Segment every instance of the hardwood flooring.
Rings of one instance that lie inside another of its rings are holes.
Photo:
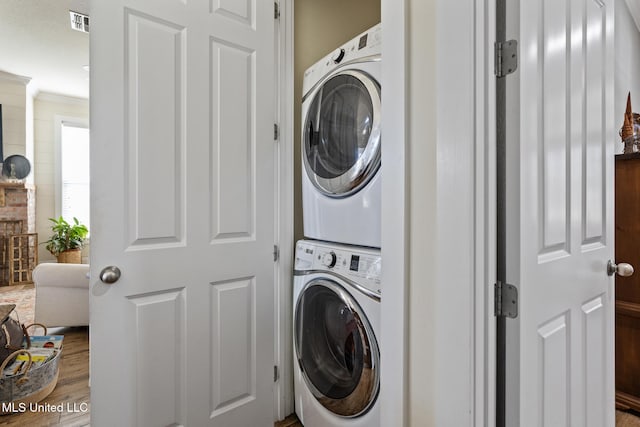
[[[286,420],[280,421],[275,423],[274,427],[303,427],[303,426],[295,414],[292,414],[285,419]]]

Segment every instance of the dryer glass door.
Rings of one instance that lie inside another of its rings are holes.
[[[377,171],[380,165],[380,113],[381,107],[380,86],[371,76],[364,72],[353,70],[345,70],[330,78],[317,89],[308,108],[303,131],[303,156],[306,171],[311,181],[323,194],[333,197],[344,197],[356,192],[367,184]]]
[[[317,400],[326,408],[335,414],[347,417],[356,417],[366,413],[375,401],[379,388],[379,352],[376,340],[369,322],[359,305],[345,289],[335,282],[325,279],[316,279],[308,284],[299,297],[295,313],[295,336],[297,357],[305,382]]]

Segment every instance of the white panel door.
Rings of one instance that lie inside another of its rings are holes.
[[[91,327],[91,362],[92,426],[268,426],[273,424],[274,307],[274,152],[273,129],[275,103],[273,3],[255,0],[112,0],[91,2],[91,170],[92,174]],[[121,279],[110,285],[100,282],[100,270],[109,265],[120,267]]]
[[[519,287],[519,318],[508,321],[507,426],[563,426],[610,427],[614,426],[614,322],[613,279],[607,276],[607,261],[613,258],[613,174],[615,133],[613,119],[613,0],[520,0],[519,5],[519,70],[509,78],[507,109],[507,185],[508,191],[507,280]]]

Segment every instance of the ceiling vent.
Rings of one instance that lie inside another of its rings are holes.
[[[78,12],[69,11],[70,15],[70,19],[71,29],[79,31],[89,33],[89,16]]]

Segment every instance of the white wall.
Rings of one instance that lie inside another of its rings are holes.
[[[0,71],[0,104],[2,104],[3,138],[4,158],[14,154],[25,155],[27,143],[27,103],[29,78],[18,76]]]
[[[34,157],[34,175],[36,187],[36,230],[40,242],[46,241],[50,235],[50,223],[48,219],[56,216],[55,205],[55,193],[56,189],[55,180],[56,162],[55,141],[55,116],[61,116],[77,118],[84,121],[89,122],[89,100],[44,93],[40,93],[36,98],[34,104]],[[39,246],[39,261],[50,261],[56,259],[44,248],[44,244]],[[83,258],[87,258],[87,249],[84,250]]]
[[[436,415],[437,389],[436,385],[437,351],[436,344],[439,321],[438,317],[436,276],[438,250],[437,245],[437,175],[438,171],[437,152],[437,88],[436,84],[437,34],[437,1],[410,0],[409,28],[410,32],[408,57],[409,89],[407,116],[408,124],[407,146],[408,152],[409,242],[409,414],[410,426],[436,426]]]
[[[630,90],[633,112],[640,112],[640,33],[630,13],[625,0],[616,0],[615,7],[615,96],[615,112],[614,118],[617,131],[621,128],[625,112],[627,95]],[[623,145],[620,138],[616,137],[615,153],[622,153]]]
[[[35,90],[32,85],[28,85],[26,93],[25,110],[25,133],[24,152],[24,156],[28,159],[32,166],[31,173],[26,177],[25,181],[30,184],[34,184],[34,172],[33,168],[35,156],[34,149],[35,151],[34,140],[34,99],[36,95]]]

